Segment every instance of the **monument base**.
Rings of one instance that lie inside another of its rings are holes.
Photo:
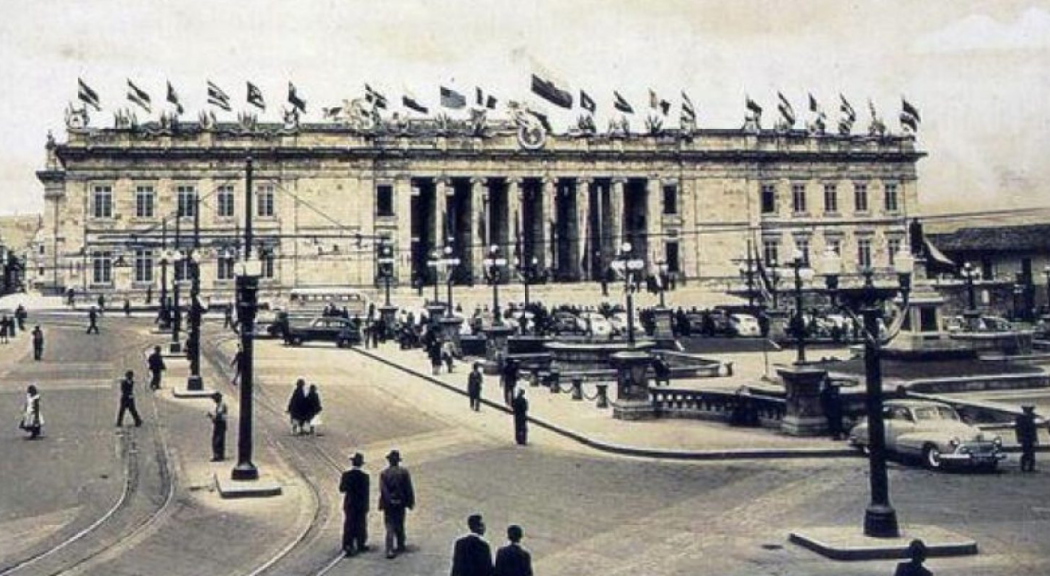
[[[656,418],[656,411],[651,402],[644,400],[616,400],[611,403],[613,410],[613,418],[623,420],[644,420]]]

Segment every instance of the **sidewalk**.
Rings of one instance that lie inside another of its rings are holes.
[[[626,455],[679,459],[790,458],[854,456],[858,454],[844,443],[824,438],[801,438],[786,436],[774,430],[732,427],[723,423],[699,420],[665,419],[642,421],[613,420],[610,409],[597,409],[594,400],[573,401],[570,394],[562,393],[556,394],[543,387],[531,387],[523,380],[530,406],[529,415],[532,423],[599,450]],[[421,350],[400,350],[395,343],[389,342],[376,349],[355,348],[356,351],[462,395],[466,395],[466,381],[471,365],[467,362],[456,362],[454,374],[431,375],[430,362]],[[483,390],[484,406],[510,412],[502,401],[502,390],[496,376],[486,376]],[[718,382],[718,388],[739,386],[743,381],[742,377],[710,379]],[[594,388],[587,386],[584,391],[586,396],[593,398]],[[610,389],[610,401],[616,391]]]

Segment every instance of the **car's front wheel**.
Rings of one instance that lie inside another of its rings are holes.
[[[941,468],[943,463],[940,450],[935,445],[926,445],[923,450],[923,463],[930,469],[937,469]]]

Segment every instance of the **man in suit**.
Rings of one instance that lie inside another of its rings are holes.
[[[155,346],[152,353],[148,356],[147,363],[148,368],[151,375],[150,386],[150,390],[157,390],[161,388],[162,373],[167,369],[163,359],[160,346]]]
[[[526,398],[524,389],[519,389],[516,396],[513,400],[511,405],[513,414],[515,433],[515,440],[518,445],[527,445],[528,409],[528,402]]]
[[[396,557],[397,553],[405,551],[405,522],[406,510],[413,508],[415,503],[411,477],[407,469],[400,466],[401,457],[398,450],[392,450],[387,456],[389,465],[380,475],[380,490],[379,509],[384,512],[384,522],[386,530],[385,544],[386,556],[389,560]]]
[[[351,459],[352,469],[344,472],[341,478],[339,489],[344,495],[343,509],[344,515],[342,546],[347,557],[369,550],[367,543],[367,516],[369,508],[368,500],[370,479],[368,474],[361,469],[365,459],[361,453],[355,453]]]
[[[520,542],[523,536],[523,529],[517,525],[510,525],[507,529],[507,535],[509,543],[498,550],[495,563],[494,576],[533,576],[530,553],[521,546]]]
[[[134,371],[128,370],[123,378],[120,382],[120,388],[121,392],[119,409],[116,424],[117,427],[122,427],[125,412],[129,412],[133,418],[136,427],[141,426],[142,422],[136,407],[134,393]]]
[[[469,516],[467,522],[470,533],[458,539],[454,544],[452,564],[450,576],[493,576],[493,566],[490,545],[482,538],[485,532],[485,526],[481,515],[474,514]]]
[[[475,362],[473,368],[468,378],[468,384],[467,388],[470,407],[475,411],[480,411],[483,378],[481,371],[482,367],[481,362]]]

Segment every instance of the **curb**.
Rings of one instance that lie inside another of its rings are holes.
[[[860,457],[856,450],[846,448],[838,449],[808,448],[784,449],[734,449],[690,451],[657,449],[609,443],[594,439],[577,432],[529,415],[528,422],[597,450],[614,454],[637,457],[676,460],[705,461],[728,460],[755,460]],[[431,376],[356,347],[351,347],[353,351],[431,383],[462,396],[466,396],[466,392]],[[511,410],[502,404],[482,398],[481,402],[487,406],[511,415]]]

